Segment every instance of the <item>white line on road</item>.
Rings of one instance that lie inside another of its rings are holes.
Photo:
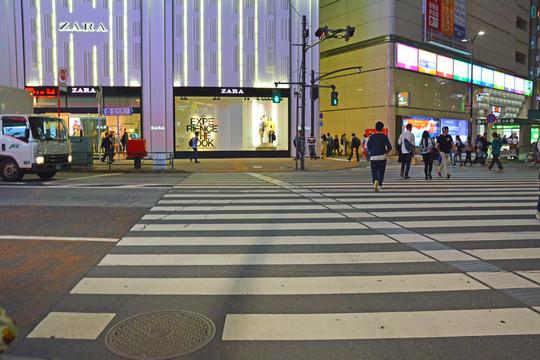
[[[51,312],[36,326],[28,336],[28,338],[42,338],[49,339],[53,338],[60,339],[68,339],[95,340],[99,336],[116,314],[112,313],[83,313],[61,312]]]
[[[532,213],[530,209],[514,209],[510,211],[506,209],[504,210],[486,210],[479,211],[477,210],[466,210],[426,211],[399,211],[377,212],[370,213],[378,217],[388,218],[395,217],[405,217],[426,218],[438,216],[444,217],[445,216],[465,216],[469,217],[471,216],[486,217],[498,215],[506,215],[504,216],[513,215],[531,215]],[[540,237],[540,235],[536,236]]]
[[[375,252],[353,253],[300,253],[258,254],[249,253],[243,254],[160,254],[106,255],[98,265],[103,266],[209,266],[232,265],[308,265],[331,264],[364,264],[387,263],[400,263],[433,262],[434,260],[415,251],[404,251],[402,252]]]
[[[382,276],[354,276],[320,277],[240,278],[83,278],[70,293],[75,294],[140,295],[302,295],[389,293],[485,290],[489,288],[463,274],[453,273],[449,274],[386,275]]]
[[[492,309],[428,311],[321,314],[227,314],[222,339],[226,341],[242,341],[257,340],[261,341],[284,340],[336,340],[359,339],[433,338],[452,337],[519,335],[540,335],[540,315],[529,308],[512,308],[510,309]]]
[[[527,259],[540,259],[540,248],[508,248],[504,249],[491,249],[469,250],[462,250],[471,255],[475,256],[484,260],[494,260]]]
[[[118,246],[244,246],[267,245],[326,245],[349,244],[380,244],[397,243],[384,235],[334,235],[332,236],[283,236],[251,237],[242,237],[238,236],[230,237],[124,237],[118,244]]]
[[[537,219],[529,219],[478,219],[470,220],[466,219],[462,220],[445,220],[443,219],[439,220],[407,221],[397,221],[395,223],[405,228],[436,228],[449,227],[453,228],[476,227],[485,227],[516,226],[538,226],[540,231],[540,223]]]
[[[197,224],[143,224],[139,223],[134,225],[131,231],[251,231],[255,230],[272,231],[289,230],[293,231],[304,230],[330,230],[334,229],[338,230],[347,229],[366,229],[366,227],[356,222],[339,222],[335,223],[329,222],[303,223],[266,223],[221,224],[211,224],[207,223]]]
[[[539,231],[516,231],[514,232],[490,232],[468,233],[462,233],[456,234],[455,232],[449,233],[429,234],[429,237],[442,242],[450,242],[473,241],[486,241],[509,240],[511,241],[516,240],[539,240],[540,236]],[[513,214],[515,209],[510,212]]]

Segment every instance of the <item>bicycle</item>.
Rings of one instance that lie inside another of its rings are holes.
[[[530,152],[526,155],[525,160],[526,166],[533,167],[538,163],[540,162],[537,155],[535,153],[531,152]]]

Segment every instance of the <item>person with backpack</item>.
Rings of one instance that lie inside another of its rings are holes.
[[[400,177],[407,179],[409,178],[409,172],[412,159],[414,155],[415,138],[411,131],[413,126],[410,123],[406,125],[406,129],[400,136],[398,140],[398,144],[401,148],[402,158],[401,166]]]
[[[422,138],[420,142],[420,152],[423,158],[424,166],[425,180],[432,179],[431,171],[432,172],[434,158],[435,150],[436,145],[434,139],[430,137],[429,133],[426,129],[422,134]]]
[[[489,166],[488,165],[488,170],[492,169],[495,163],[497,164],[499,170],[497,171],[501,172],[504,171],[502,165],[500,161],[500,156],[502,144],[501,140],[496,132],[493,132],[492,137],[493,135],[492,148],[492,160]]]
[[[357,137],[356,137],[355,133],[352,133],[351,146],[350,145],[351,151],[348,159],[350,162],[353,156],[354,150],[355,148],[356,150],[356,154],[357,162],[359,162],[360,154],[359,156],[360,139]]]
[[[195,162],[195,163],[199,163],[198,158],[198,151],[197,147],[198,139],[199,132],[197,130],[194,134],[194,136],[190,139],[189,144],[189,145],[193,150],[194,151],[192,155],[190,157],[190,162],[192,162],[194,158]]]

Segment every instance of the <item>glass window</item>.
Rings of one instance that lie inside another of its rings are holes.
[[[190,97],[186,100],[182,100],[181,97],[175,97],[175,141],[176,151],[190,151],[188,144],[196,131],[200,132],[198,147],[200,151],[248,151],[261,150],[265,151],[280,150],[288,150],[288,100],[284,97],[279,105],[269,100],[261,100],[256,98],[252,100],[241,98],[231,97],[218,100],[208,97]]]
[[[3,134],[17,139],[25,142],[29,142],[26,136],[26,130],[27,128],[25,118],[4,117],[2,119],[2,132]]]

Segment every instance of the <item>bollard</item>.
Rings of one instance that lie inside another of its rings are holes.
[[[135,157],[134,160],[134,168],[137,169],[141,169],[141,157]]]

